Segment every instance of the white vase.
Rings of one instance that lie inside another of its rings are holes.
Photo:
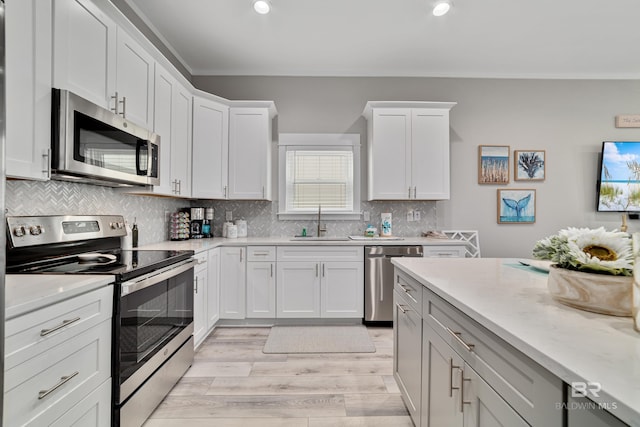
[[[552,297],[562,303],[580,309],[603,314],[618,316],[632,316],[632,290],[635,281],[629,276],[616,276],[578,271],[561,268],[553,264],[550,269],[548,280],[548,289]]]

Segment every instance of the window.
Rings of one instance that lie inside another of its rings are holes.
[[[311,214],[315,215],[321,205],[323,214],[343,219],[352,219],[359,216],[359,173],[360,154],[359,135],[349,134],[281,134],[280,139],[280,207],[279,218],[284,219],[300,219]]]

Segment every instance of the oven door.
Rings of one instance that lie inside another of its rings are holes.
[[[114,318],[114,377],[115,404],[121,404],[153,374],[193,333],[193,286],[194,274],[193,269],[194,261],[191,259],[182,263],[121,284],[120,298],[116,303],[116,312]]]
[[[159,136],[123,118],[68,91],[54,89],[54,117],[53,141],[52,170],[53,178],[65,179],[65,174],[110,182],[115,184],[159,185]]]

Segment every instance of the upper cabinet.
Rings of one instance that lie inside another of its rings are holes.
[[[174,95],[174,105],[172,125],[172,137],[170,154],[171,156],[171,177],[174,190],[174,195],[182,197],[191,197],[191,164],[192,142],[192,101],[193,97],[188,89],[177,83]]]
[[[234,107],[230,108],[229,125],[229,187],[228,198],[239,200],[271,200],[271,178],[272,122],[276,112],[273,102],[264,102],[263,105]]]
[[[51,36],[52,32],[51,21],[51,2],[36,0],[7,0],[5,12],[6,16],[6,145],[6,175],[11,177],[44,180],[49,179],[49,160],[51,136],[51,77],[52,57]]]
[[[153,124],[153,90],[154,62],[153,57],[138,44],[105,13],[89,0],[61,0],[53,3],[53,46],[54,51],[53,70],[53,87],[67,89],[140,125],[151,128]]]
[[[192,168],[192,194],[194,198],[223,199],[227,198],[228,180],[228,145],[229,107],[218,102],[203,96],[194,96],[193,103],[193,145]]]
[[[368,120],[368,200],[440,200],[449,199],[449,111],[457,103],[449,102],[396,102],[372,101],[367,103],[363,115]]]

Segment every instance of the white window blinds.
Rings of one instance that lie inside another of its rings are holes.
[[[304,147],[288,147],[286,154],[286,211],[291,212],[306,212],[317,211],[319,205],[325,210],[349,212],[353,210],[354,187],[354,160],[352,147],[327,147],[327,149],[308,149]]]

